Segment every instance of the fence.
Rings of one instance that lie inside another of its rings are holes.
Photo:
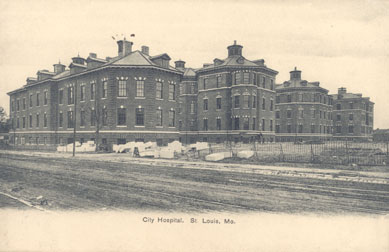
[[[374,165],[379,166],[384,165],[389,165],[389,143],[367,142],[335,141],[327,141],[329,142],[296,143],[290,142],[262,143],[240,144],[228,143],[217,145],[211,145],[209,152],[215,153],[220,152],[231,151],[235,157],[239,151],[249,150],[254,151],[254,155],[253,159],[260,162],[286,162],[309,163],[335,164],[344,165],[354,164],[359,165]]]

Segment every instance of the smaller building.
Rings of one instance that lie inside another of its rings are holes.
[[[319,82],[310,82],[301,79],[301,71],[295,68],[290,74],[290,80],[276,86],[276,103],[275,107],[276,125],[276,135],[277,141],[299,141],[317,139],[327,139],[331,137],[332,127],[331,112],[332,114],[332,97],[328,95],[328,90],[321,87]]]
[[[378,142],[389,142],[389,129],[377,129],[373,131],[373,141]]]
[[[364,97],[359,93],[356,94],[347,92],[346,88],[342,87],[338,89],[338,94],[332,95],[333,99],[333,124],[334,126],[333,137],[339,140],[353,139],[354,140],[365,140],[372,139],[374,114],[374,104],[369,97]]]

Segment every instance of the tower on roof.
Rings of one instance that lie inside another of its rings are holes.
[[[234,40],[234,44],[227,47],[228,51],[228,57],[235,56],[242,56],[242,50],[243,46],[237,44],[236,40]]]
[[[294,70],[290,71],[290,78],[291,82],[293,80],[301,80],[301,72],[302,71],[298,70],[297,69],[295,66]]]

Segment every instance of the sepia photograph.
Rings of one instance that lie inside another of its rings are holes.
[[[0,251],[301,251],[389,251],[389,121],[387,113],[389,106],[389,0],[330,1],[288,0],[264,1],[245,0],[241,1],[197,1],[83,0],[55,1],[0,0],[0,204]]]

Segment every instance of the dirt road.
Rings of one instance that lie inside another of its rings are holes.
[[[191,168],[184,169],[177,167],[161,166],[78,159],[29,156],[6,153],[0,155],[0,191],[21,199],[48,210],[129,210],[183,212],[271,212],[294,213],[372,213],[380,214],[389,213],[389,184],[367,183],[351,181],[327,180],[303,177],[290,177],[233,171],[207,170]],[[7,204],[6,200],[2,200],[0,207],[16,207],[12,204]]]

